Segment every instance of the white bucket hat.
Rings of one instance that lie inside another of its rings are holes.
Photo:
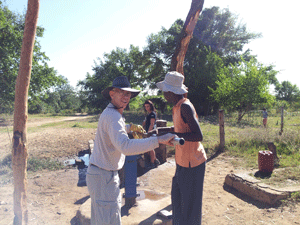
[[[172,92],[175,94],[181,95],[187,93],[187,87],[183,84],[184,78],[184,76],[180,73],[176,71],[170,71],[172,72],[168,72],[165,76],[165,78],[162,82],[158,82],[156,85],[161,91],[166,92]]]

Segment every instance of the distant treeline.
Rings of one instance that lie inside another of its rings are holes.
[[[236,111],[241,115],[250,110],[265,107],[270,107],[283,104],[290,107],[299,108],[299,88],[287,81],[279,83],[276,77],[277,71],[274,70],[274,65],[263,65],[257,61],[256,56],[252,55],[250,49],[244,49],[244,45],[261,36],[261,34],[249,32],[246,26],[238,20],[238,16],[232,13],[227,9],[216,7],[204,9],[200,16],[189,45],[184,64],[185,84],[189,89],[188,97],[193,103],[199,115],[208,115],[215,114],[221,107],[229,112]],[[132,86],[143,91],[156,90],[155,83],[161,81],[170,68],[171,58],[175,50],[176,42],[184,23],[181,19],[175,21],[169,29],[163,28],[158,33],[149,35],[147,39],[147,45],[141,49],[133,45],[128,49],[117,48],[99,58],[94,65],[92,74],[87,73],[85,79],[78,82],[77,89],[71,86],[66,78],[57,74],[54,68],[49,67],[47,63],[49,59],[41,49],[39,40],[43,35],[44,28],[38,26],[37,30],[29,95],[29,104],[28,109],[29,113],[54,113],[71,114],[77,112],[86,112],[90,113],[101,112],[108,103],[101,94],[102,90],[111,84],[114,78],[120,76],[127,76]],[[4,4],[0,2],[0,24],[1,28],[0,37],[0,113],[12,113],[14,104],[14,91],[20,58],[20,54],[25,16],[10,11]],[[132,109],[140,109],[144,100],[151,97],[161,112],[170,109],[159,91],[158,95],[150,96],[142,94],[128,105]],[[270,94],[270,85],[275,86],[275,95]]]

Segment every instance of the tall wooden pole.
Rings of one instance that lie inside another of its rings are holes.
[[[28,0],[28,4],[25,22],[24,34],[23,37],[19,70],[15,88],[15,97],[13,143],[12,156],[12,161],[14,184],[14,192],[13,196],[14,200],[14,224],[17,225],[28,224],[27,195],[26,185],[27,183],[27,176],[26,172],[27,168],[27,159],[28,155],[27,150],[27,121],[28,113],[27,115],[28,91],[30,82],[32,63],[32,58],[37,25],[39,8],[39,0]]]
[[[171,71],[175,71],[179,72],[184,75],[184,72],[183,67],[185,55],[187,51],[190,40],[192,38],[193,32],[198,20],[200,12],[202,11],[204,0],[192,0],[192,2],[191,7],[185,22],[182,30],[178,38],[177,44],[174,55],[172,56],[171,67]]]

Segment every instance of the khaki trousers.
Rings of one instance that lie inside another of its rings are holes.
[[[121,225],[121,196],[119,186],[119,177],[117,171],[109,171],[105,170],[93,165],[89,165],[87,172],[87,178],[86,176],[88,190],[90,194],[91,200],[91,225]]]

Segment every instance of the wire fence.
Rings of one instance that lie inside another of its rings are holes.
[[[256,127],[263,126],[263,123],[262,110],[253,110],[246,113],[245,114],[242,119],[238,122],[238,112],[230,113],[225,114],[225,125],[232,126],[244,127],[245,126]],[[300,111],[294,112],[290,112],[284,109],[283,114],[283,126],[285,127],[296,126],[300,126]],[[267,126],[276,127],[280,127],[281,125],[281,113],[280,111],[273,109],[275,110],[270,110],[268,113],[268,119]],[[210,122],[214,124],[218,124],[218,114],[214,114],[216,115],[211,115],[207,117],[202,118],[202,121],[206,121]]]
[[[254,110],[247,112],[238,123],[238,112],[230,113],[224,113],[224,126],[219,126],[219,112],[216,114],[204,117],[200,117],[199,120],[204,137],[203,142],[208,157],[214,157],[224,146],[234,152],[245,151],[249,151],[254,148],[260,149],[267,149],[267,142],[277,142],[279,149],[285,152],[287,148],[292,151],[298,149],[300,132],[300,112],[290,112],[284,109],[282,115],[280,107],[279,109],[273,109],[268,111],[267,128],[266,130],[263,124],[263,116],[262,110]],[[283,126],[281,129],[281,118],[283,118]]]

